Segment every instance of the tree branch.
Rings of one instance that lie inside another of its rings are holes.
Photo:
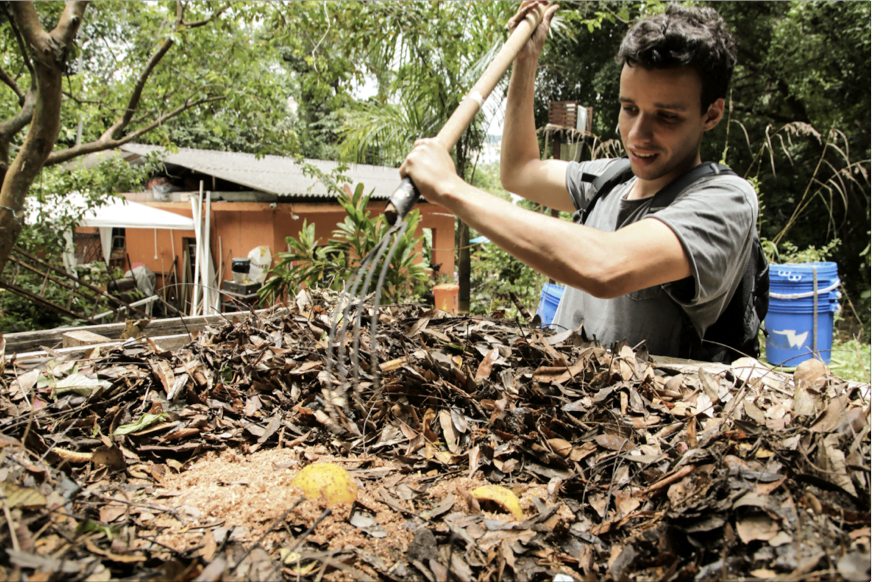
[[[182,26],[189,29],[198,27],[203,26],[207,24],[219,16],[228,9],[230,8],[230,4],[228,3],[205,19],[199,21],[193,22],[181,22]]]
[[[32,52],[31,76],[36,102],[30,118],[29,130],[12,164],[7,167],[0,190],[0,273],[6,264],[8,257],[23,226],[23,222],[17,213],[23,208],[27,192],[42,169],[56,142],[60,129],[60,116],[62,101],[62,75],[70,45],[75,38],[88,2],[69,2],[64,8],[56,28],[49,34],[41,26],[37,12],[31,2],[16,2],[9,5],[13,16],[10,20]]]
[[[106,138],[110,140],[115,140],[117,135],[128,126],[140,102],[144,88],[153,70],[175,43],[171,36],[164,41],[158,51],[151,56],[140,74],[132,92],[126,109],[122,117],[110,126],[100,139]],[[187,28],[194,28],[205,25],[218,17],[229,8],[228,3],[204,20],[186,24],[183,20],[184,7],[181,2],[177,2],[177,16],[173,31],[173,33]]]
[[[70,91],[62,91],[64,96],[79,104],[89,104],[99,105],[103,102],[99,100],[94,100],[79,98],[75,97]]]
[[[85,11],[88,3],[87,1],[74,1],[67,4],[60,20],[55,28],[50,34],[57,42],[66,47],[70,47],[75,39]]]
[[[23,105],[25,98],[25,92],[21,90],[21,89],[12,77],[0,66],[0,81],[9,86],[18,97],[19,101],[19,106]]]
[[[14,116],[0,124],[0,162],[8,162],[8,147],[12,137],[22,130],[31,120],[36,103],[37,93],[35,87],[31,87],[31,89],[26,93],[21,110]],[[1,185],[3,180],[0,180]]]
[[[3,3],[3,8],[6,13],[20,50],[23,61],[32,75],[33,75],[33,67],[31,63],[25,43],[12,15],[7,8],[7,3]]]
[[[169,37],[162,44],[158,51],[151,56],[139,76],[132,92],[123,116],[110,126],[106,131],[101,138],[115,139],[115,136],[128,125],[139,104],[143,90],[148,79],[155,67],[170,49],[175,42]]]
[[[121,146],[134,140],[168,120],[188,110],[203,104],[224,100],[225,96],[218,96],[199,100],[194,102],[187,101],[169,112],[161,116],[148,125],[135,131],[120,139],[109,138],[105,132],[99,139],[95,141],[54,152],[49,156],[44,165],[50,166],[65,162],[76,157]]]

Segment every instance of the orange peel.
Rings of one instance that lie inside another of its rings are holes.
[[[491,502],[505,511],[511,514],[519,521],[524,517],[520,502],[516,495],[508,488],[496,485],[485,485],[474,490],[470,493],[472,497],[479,501]]]
[[[352,478],[344,468],[331,463],[314,463],[307,466],[298,473],[290,483],[302,490],[304,496],[308,499],[315,499],[323,497],[329,507],[343,503],[350,506],[357,498],[357,488]]]

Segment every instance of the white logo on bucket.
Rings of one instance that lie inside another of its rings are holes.
[[[786,336],[789,344],[791,348],[798,348],[802,347],[809,333],[808,330],[798,336],[796,330],[787,330],[781,331],[773,330],[772,333]]]

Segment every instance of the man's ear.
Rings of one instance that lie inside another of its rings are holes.
[[[705,115],[704,131],[708,131],[716,126],[722,118],[725,107],[725,100],[722,98],[717,98],[709,107]]]

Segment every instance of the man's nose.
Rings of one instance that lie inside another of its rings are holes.
[[[653,119],[649,116],[639,113],[633,123],[629,133],[629,136],[631,143],[641,144],[653,137]]]

